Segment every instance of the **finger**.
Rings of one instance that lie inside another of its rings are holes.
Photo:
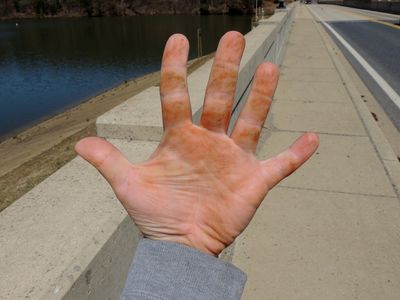
[[[121,153],[118,149],[104,139],[96,137],[90,137],[80,140],[75,146],[75,150],[79,155],[90,163],[101,173],[114,189],[123,185],[126,181],[128,175],[132,168],[130,163]]]
[[[278,79],[278,70],[276,66],[268,61],[258,66],[250,93],[246,103],[236,123],[231,136],[234,141],[243,149],[254,153],[258,142],[261,130],[268,113],[274,92],[276,88]]]
[[[291,174],[300,167],[303,163],[307,161],[317,149],[319,144],[319,140],[318,136],[314,133],[306,133],[296,140],[288,149],[281,153],[277,156],[262,162],[264,172],[267,178],[267,184],[269,189]]]
[[[187,85],[187,72],[186,68],[189,49],[189,44],[185,36],[178,34],[173,34],[168,40],[165,47],[162,62],[160,84],[160,91],[164,129],[179,124],[184,121],[190,121],[192,116]]]
[[[226,132],[228,127],[235,93],[239,67],[241,58],[244,50],[245,42],[243,35],[238,32],[232,31],[225,34],[220,40],[215,58],[208,83],[206,92],[204,105],[200,123],[205,128],[218,132]]]

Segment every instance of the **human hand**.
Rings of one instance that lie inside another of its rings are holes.
[[[235,92],[239,66],[245,43],[243,36],[237,32],[227,32],[220,41],[208,83],[200,125],[193,124],[186,79],[186,67],[189,48],[188,42],[184,36],[177,34],[170,37],[165,47],[161,70],[160,89],[164,130],[162,139],[157,149],[146,162],[139,164],[132,164],[112,145],[103,139],[95,137],[85,138],[76,144],[76,152],[98,169],[114,189],[116,195],[132,219],[147,238],[181,243],[212,255],[217,255],[235,239],[246,227],[269,190],[303,164],[314,152],[318,146],[318,137],[311,133],[304,134],[285,151],[277,156],[264,161],[258,161],[253,154],[277,84],[278,74],[277,68],[272,63],[263,63],[257,69],[249,97],[231,135],[226,135]]]

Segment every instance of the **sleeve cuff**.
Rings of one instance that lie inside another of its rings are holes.
[[[147,239],[142,239],[139,243],[128,276],[124,291],[121,296],[121,299],[175,299],[192,299],[196,300],[205,299],[240,299],[246,280],[246,274],[231,264],[192,248],[179,244],[170,242],[158,241]]]

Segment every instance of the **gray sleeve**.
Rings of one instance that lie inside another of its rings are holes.
[[[189,247],[179,244],[170,242],[156,241],[148,239],[142,239],[137,247],[135,256],[129,271],[125,287],[120,299],[123,300],[133,299],[142,300],[170,300],[191,299],[195,300],[214,299],[222,300],[223,299],[240,299],[246,280],[246,275],[240,270],[231,264],[218,259]]]

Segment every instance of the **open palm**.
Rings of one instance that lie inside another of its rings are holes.
[[[268,191],[281,180],[292,173],[311,156],[318,146],[318,137],[314,134],[306,134],[301,137],[289,148],[278,156],[265,161],[259,161],[255,158],[254,153],[262,126],[266,117],[277,82],[278,74],[276,67],[270,63],[262,63],[257,70],[249,97],[230,137],[226,133],[229,123],[240,61],[244,48],[244,37],[238,32],[229,32],[222,37],[215,58],[206,92],[203,112],[199,126],[192,123],[192,116],[186,81],[186,66],[189,46],[185,37],[177,34],[170,37],[164,50],[160,86],[164,128],[164,135],[157,149],[147,161],[141,164],[132,164],[113,146],[103,139],[94,137],[82,139],[76,146],[76,151],[98,169],[112,186],[117,196],[131,217],[146,237],[153,239],[178,242],[216,256],[237,237],[245,228]]]

